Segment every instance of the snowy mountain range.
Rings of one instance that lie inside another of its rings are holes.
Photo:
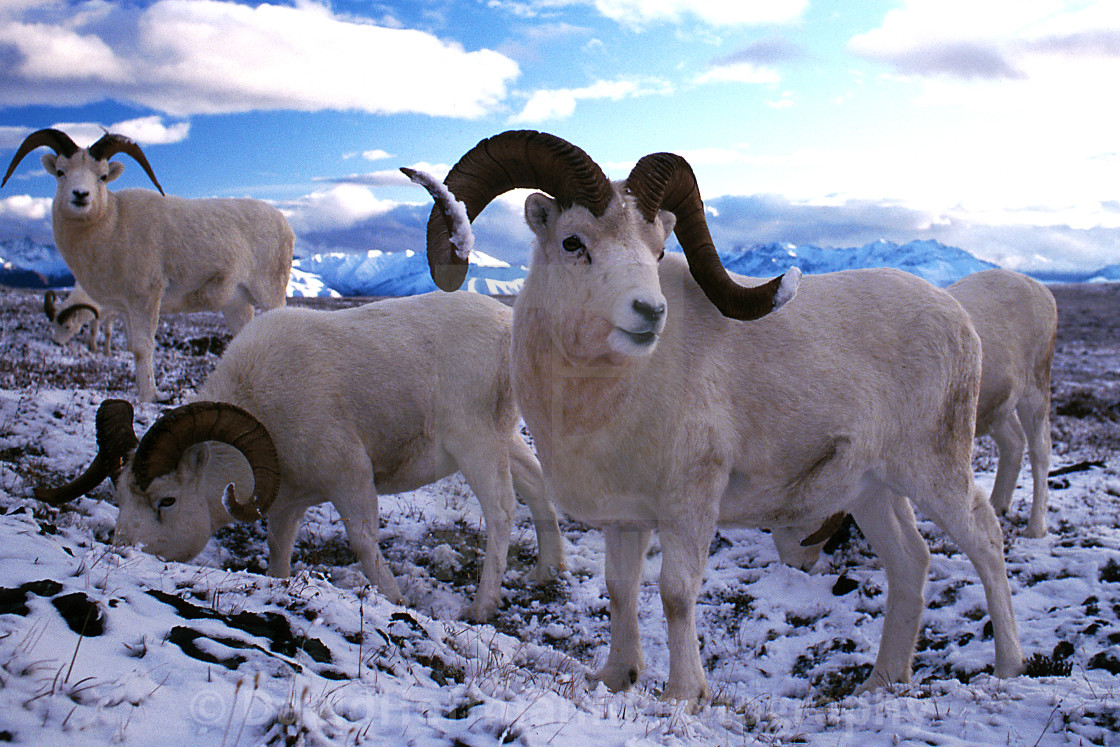
[[[929,240],[915,240],[902,245],[881,240],[856,248],[827,248],[774,243],[727,251],[721,255],[728,270],[747,276],[768,277],[780,274],[793,265],[810,274],[865,267],[893,267],[907,271],[943,287],[969,274],[995,266],[960,249]],[[288,295],[296,296],[407,296],[435,290],[424,255],[413,251],[395,252],[372,250],[365,253],[321,253],[301,252],[297,249]],[[42,288],[71,286],[74,278],[53,246],[37,244],[26,238],[0,240],[0,284],[18,287]],[[469,290],[490,295],[517,294],[528,270],[475,251],[465,287]],[[1083,275],[1039,278],[1048,281],[1077,282],[1120,281],[1120,265],[1111,265]]]

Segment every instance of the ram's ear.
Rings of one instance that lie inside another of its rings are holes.
[[[117,161],[110,161],[108,165],[109,169],[105,181],[110,182],[116,180],[123,172],[126,166],[122,163]]]
[[[183,455],[180,461],[180,465],[185,468],[196,473],[204,470],[211,457],[210,447],[204,442],[189,447]]]
[[[530,229],[539,237],[546,235],[554,225],[560,210],[557,201],[542,193],[531,193],[526,199],[525,206],[525,219]]]
[[[658,213],[658,217],[661,223],[666,239],[672,234],[676,225],[677,219],[675,214],[669,211],[661,210]]]
[[[57,154],[50,153],[46,153],[41,156],[41,163],[46,171],[53,176],[57,175],[56,162],[58,157]]]

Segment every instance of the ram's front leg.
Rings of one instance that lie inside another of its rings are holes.
[[[708,697],[706,678],[701,662],[695,614],[697,600],[702,583],[710,544],[715,531],[715,520],[707,521],[699,517],[691,517],[685,526],[663,523],[659,528],[662,553],[662,567],[659,582],[660,593],[668,628],[668,645],[670,656],[669,678],[662,696],[666,700],[676,699],[696,702]]]
[[[154,303],[147,303],[142,306],[130,308],[124,316],[128,346],[133,356],[139,402],[154,402],[161,397],[156,387],[154,373],[154,356],[155,338],[159,314],[159,301],[158,296]]]
[[[637,604],[646,551],[652,533],[647,529],[633,526],[609,525],[604,528],[605,550],[605,573],[610,609],[610,648],[607,663],[594,675],[613,691],[627,690],[636,682],[644,666],[638,622]]]
[[[360,560],[367,577],[388,601],[398,604],[406,603],[402,593],[379,547],[379,530],[378,498],[370,469],[368,476],[361,488],[348,487],[335,493],[332,502],[342,518],[350,547]]]

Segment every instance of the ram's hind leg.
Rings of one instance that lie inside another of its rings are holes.
[[[1048,497],[1048,474],[1050,461],[1051,445],[1049,410],[1050,404],[1047,391],[1035,400],[1025,398],[1018,403],[1018,413],[1027,437],[1033,484],[1032,507],[1026,537],[1039,538],[1045,536],[1047,531],[1046,520]]]
[[[515,500],[507,443],[497,433],[477,434],[461,452],[453,454],[462,473],[479,501],[485,521],[486,545],[479,582],[473,601],[462,609],[460,617],[479,622],[490,619],[496,614],[500,599],[502,582],[506,571]]]
[[[510,437],[510,460],[514,489],[530,509],[537,538],[538,550],[537,564],[527,575],[527,579],[534,584],[552,580],[565,566],[563,544],[558,525],[557,515],[554,507],[548,499],[540,465],[530,449],[518,433],[514,432]]]
[[[1008,409],[991,428],[991,435],[997,446],[999,453],[996,477],[990,498],[991,505],[997,513],[1005,513],[1009,508],[1022,464],[1026,440],[1020,421],[1013,409]]]
[[[927,578],[930,554],[927,544],[917,529],[914,515],[909,500],[881,486],[852,513],[857,524],[882,562],[887,578],[887,602],[882,636],[876,662],[870,675],[857,692],[865,692],[880,686],[910,682],[912,659],[924,606],[924,586]]]
[[[966,553],[981,579],[993,628],[995,643],[995,676],[1003,678],[1011,677],[1022,673],[1024,667],[1022,650],[1020,646],[1005,562],[1002,532],[990,502],[973,482],[970,472],[960,490],[943,492],[930,500],[918,502],[919,508],[943,530]]]

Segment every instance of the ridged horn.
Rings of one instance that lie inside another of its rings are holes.
[[[257,418],[242,408],[223,402],[195,402],[174,409],[162,415],[152,426],[140,441],[132,465],[133,476],[140,490],[146,490],[155,478],[173,471],[188,447],[207,441],[218,441],[228,444],[242,453],[251,467],[254,480],[254,494],[248,502],[225,501],[227,510],[238,520],[251,521],[261,517],[271,506],[277,495],[280,479],[279,457],[270,434]]]
[[[675,233],[685,253],[692,276],[708,298],[725,317],[741,320],[753,320],[768,314],[790,299],[796,291],[796,284],[800,277],[799,271],[789,272],[790,278],[780,276],[760,286],[750,287],[741,286],[730,278],[717,253],[708,228],[696,178],[688,162],[680,156],[669,153],[656,153],[645,156],[635,165],[626,181],[626,189],[634,198],[636,207],[647,221],[653,221],[659,210],[667,210],[676,216]]]
[[[72,156],[80,149],[68,135],[58,130],[48,128],[39,130],[29,135],[18,148],[11,162],[3,179],[0,183],[0,187],[4,186],[18,165],[26,155],[36,148],[44,146],[50,147],[57,154],[67,157]]]
[[[581,149],[556,136],[529,130],[504,132],[481,141],[463,156],[443,181],[452,194],[465,205],[468,219],[472,221],[493,199],[515,188],[538,189],[550,195],[566,208],[576,204],[584,206],[596,216],[601,216],[606,210],[613,195],[611,184],[598,165]],[[437,205],[432,209],[427,228],[428,260],[433,279],[440,288],[449,291],[458,289],[464,281],[470,260],[460,255],[451,239],[453,228],[446,213]]]
[[[95,319],[99,319],[99,310],[90,304],[82,303],[76,303],[66,307],[60,312],[59,312],[54,320],[59,324],[65,324],[67,320],[77,312],[84,309],[90,311],[93,315]]]
[[[96,440],[98,451],[88,468],[74,480],[58,488],[35,487],[34,494],[37,499],[55,506],[75,499],[93,490],[107,477],[116,479],[138,442],[133,429],[133,408],[128,401],[117,399],[107,399],[99,406],[95,420]]]
[[[137,143],[122,135],[107,132],[97,141],[90,146],[88,151],[95,160],[107,160],[118,153],[123,153],[130,156],[139,163],[161,194],[164,192],[144,154]]]
[[[44,296],[44,313],[50,321],[54,322],[58,314],[58,294],[53,290],[48,290]]]

